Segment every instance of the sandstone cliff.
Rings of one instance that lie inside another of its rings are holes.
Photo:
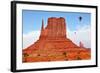
[[[48,24],[46,28],[44,28],[44,24],[42,20],[42,25],[40,39],[42,37],[43,38],[44,37],[48,39],[65,39],[66,37],[66,26],[65,19],[61,17],[60,18],[52,17],[50,18],[48,18],[48,23],[47,21]]]
[[[80,47],[75,44],[69,39],[67,38],[66,29],[67,31],[66,27],[66,23],[65,18],[61,17],[60,18],[53,17],[49,18],[48,17],[47,25],[44,29],[44,23],[42,19],[42,23],[41,32],[39,39],[40,40],[38,40],[34,43],[25,49],[23,51],[23,62],[36,62],[40,61],[38,62],[43,61],[54,61],[69,60],[87,59],[90,59],[90,50],[83,47]]]

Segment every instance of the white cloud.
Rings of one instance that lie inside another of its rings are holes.
[[[32,31],[32,32],[25,34],[23,34],[23,49],[29,46],[35,42],[39,39],[40,31]]]
[[[68,28],[67,33],[67,37],[71,39],[75,44],[79,45],[80,40],[84,45],[85,47],[90,48],[91,46],[91,30],[90,26],[84,26],[80,28],[75,31],[70,31]],[[33,31],[29,33],[23,35],[23,49],[29,46],[38,40],[40,35],[40,31]]]
[[[82,27],[77,29],[76,31],[70,31],[69,29],[67,34],[69,35],[67,35],[69,39],[70,38],[75,44],[79,45],[80,40],[84,45],[84,47],[91,48],[91,27],[88,25],[84,25],[86,26],[82,26]]]

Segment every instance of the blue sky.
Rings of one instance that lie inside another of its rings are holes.
[[[79,26],[83,26],[82,27],[86,25],[89,25],[90,27],[91,21],[91,14],[89,13],[84,13],[80,12],[82,13],[76,12],[59,12],[51,11],[53,12],[49,11],[44,11],[30,10],[24,10],[22,11],[22,15],[23,19],[22,17],[23,22],[22,20],[23,24],[23,34],[24,34],[28,33],[32,31],[36,31],[41,29],[42,21],[43,18],[44,22],[44,26],[48,25],[47,24],[47,19],[50,17],[64,17],[66,21],[67,26],[67,30],[68,29],[72,31],[76,31],[79,27]],[[79,18],[81,15],[82,19],[80,22]]]

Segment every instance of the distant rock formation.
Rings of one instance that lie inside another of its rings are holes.
[[[53,61],[68,60],[86,59],[90,59],[90,50],[85,48],[83,48],[82,42],[81,45],[80,43],[81,47],[76,45],[77,44],[74,44],[71,40],[67,38],[66,29],[66,23],[65,18],[61,17],[60,18],[52,17],[50,18],[48,18],[47,26],[44,29],[44,21],[42,20],[41,34],[40,35],[39,40],[36,41],[36,42],[25,49],[23,51],[23,62],[31,62],[46,61]],[[86,54],[88,54],[84,56],[79,53],[83,53],[82,52]],[[66,56],[63,56],[64,55]]]
[[[80,40],[79,45],[81,48],[85,48],[83,43],[82,43]]]

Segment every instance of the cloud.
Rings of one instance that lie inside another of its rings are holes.
[[[40,31],[33,31],[26,34],[23,34],[23,49],[29,46],[35,42],[39,39]]]
[[[91,48],[91,26],[87,25],[86,25],[84,26],[83,26],[79,28],[75,31],[68,30],[68,34],[67,32],[68,36],[67,34],[68,38],[70,38],[75,44],[79,45],[80,40],[84,45],[84,47],[89,48]]]
[[[83,26],[79,28],[75,31],[70,31],[72,30],[67,29],[67,37],[72,40],[75,44],[79,45],[80,40],[84,45],[85,47],[90,48],[91,48],[91,27],[88,25],[84,25],[86,26]],[[23,49],[29,46],[38,40],[40,35],[40,31],[33,31],[26,34],[23,34]]]

